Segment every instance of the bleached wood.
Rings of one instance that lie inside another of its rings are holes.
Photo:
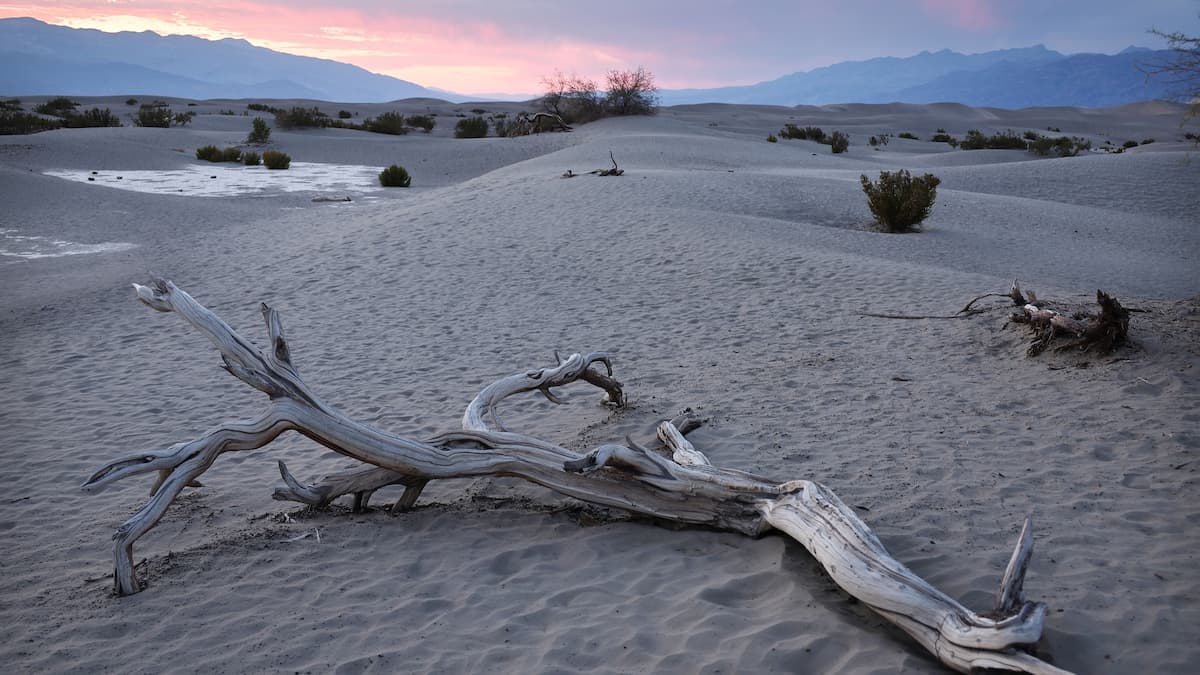
[[[336,475],[315,487],[297,482],[280,462],[285,498],[327,504],[329,485],[341,482],[343,490],[356,494],[360,506],[381,485],[402,482],[408,487],[397,506],[411,507],[427,480],[483,476],[518,476],[577,499],[673,522],[698,524],[755,536],[774,527],[797,540],[817,558],[840,587],[907,632],[946,665],[963,672],[986,667],[1037,673],[1064,672],[1020,650],[1039,641],[1046,612],[1044,604],[1020,601],[1020,588],[1031,547],[1027,521],[1014,559],[1020,569],[1002,583],[1003,611],[995,618],[978,615],[924,581],[890,556],[869,528],[825,486],[806,480],[783,482],[735,470],[714,467],[668,422],[659,431],[673,458],[633,445],[607,444],[582,455],[537,438],[500,429],[495,406],[507,396],[534,389],[556,402],[552,389],[581,379],[605,390],[609,403],[623,403],[625,395],[604,354],[572,355],[555,366],[509,376],[484,388],[463,413],[462,429],[419,442],[354,421],[328,405],[307,388],[294,367],[277,312],[263,305],[271,346],[264,354],[171,282],[159,281],[150,286],[136,286],[139,299],[159,311],[176,311],[215,344],[230,373],[271,396],[266,412],[249,422],[224,425],[193,441],[114,460],[93,474],[82,487],[100,490],[123,478],[151,471],[166,476],[148,503],[116,532],[114,584],[119,595],[138,592],[131,547],[160,520],[171,501],[224,452],[261,448],[285,431],[295,430],[337,452],[379,468]],[[606,371],[590,368],[599,362]]]

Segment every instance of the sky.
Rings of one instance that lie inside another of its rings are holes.
[[[188,34],[211,39],[238,38],[278,51],[337,60],[427,86],[465,94],[532,94],[540,91],[543,78],[561,72],[598,80],[611,70],[646,67],[661,88],[699,88],[754,83],[842,61],[917,54],[945,48],[970,53],[1043,44],[1062,53],[1090,52],[1113,53],[1132,45],[1161,48],[1165,42],[1147,32],[1152,28],[1200,35],[1200,0],[554,0],[221,0],[51,0],[37,4],[0,0],[0,17],[31,17],[54,24],[116,32],[149,30],[162,34]]]

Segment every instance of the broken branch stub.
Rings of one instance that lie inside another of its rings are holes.
[[[605,444],[583,455],[532,436],[503,429],[496,414],[497,404],[514,394],[536,391],[557,403],[553,389],[582,380],[604,390],[606,403],[621,406],[626,398],[605,354],[571,355],[554,366],[510,375],[487,386],[473,399],[462,416],[462,429],[419,442],[350,419],[312,393],[294,368],[278,314],[263,306],[272,348],[263,353],[182,290],[164,280],[136,287],[139,299],[159,311],[175,311],[212,341],[232,375],[270,395],[266,410],[250,422],[225,424],[193,441],[116,459],[95,472],[82,487],[97,491],[134,474],[158,472],[162,481],[147,504],[117,530],[114,547],[114,582],[118,595],[140,590],[132,560],[134,543],[157,524],[172,501],[223,453],[264,447],[286,430],[298,432],[339,453],[371,466],[332,475],[315,485],[301,484],[280,461],[279,468],[287,487],[276,490],[275,497],[322,505],[342,494],[353,494],[360,509],[378,487],[399,483],[407,488],[394,509],[412,508],[428,480],[490,476],[517,476],[580,500],[675,523],[696,524],[755,536],[776,528],[807,548],[841,588],[905,631],[943,663],[961,672],[987,668],[1034,673],[1064,673],[1024,651],[1039,641],[1046,613],[1045,604],[1025,601],[1021,592],[1033,542],[1028,519],[1000,586],[994,613],[988,617],[967,609],[895,560],[861,519],[829,489],[810,480],[779,481],[732,469],[715,467],[668,421],[657,430],[669,456],[632,444]]]

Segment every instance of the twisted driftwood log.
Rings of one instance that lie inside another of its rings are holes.
[[[1100,313],[1088,316],[1080,314],[1069,316],[1045,307],[1045,302],[1038,299],[1033,291],[1027,291],[1024,296],[1015,280],[1009,295],[1021,310],[1012,314],[1009,319],[1014,322],[1027,324],[1034,330],[1034,341],[1026,352],[1030,356],[1036,356],[1046,349],[1058,335],[1074,336],[1074,341],[1057,347],[1057,351],[1076,349],[1087,351],[1094,349],[1100,354],[1107,354],[1127,341],[1129,313],[1118,300],[1098,289],[1096,295]],[[1090,319],[1084,324],[1082,318]]]
[[[158,311],[176,311],[210,340],[222,355],[225,370],[271,397],[266,411],[250,421],[224,424],[196,440],[113,460],[83,483],[84,490],[99,490],[133,474],[160,472],[150,501],[114,533],[115,585],[118,595],[137,593],[132,545],[158,522],[172,501],[223,453],[261,448],[286,431],[294,430],[339,453],[374,466],[364,470],[331,476],[317,486],[304,486],[282,468],[287,487],[275,496],[320,505],[340,494],[354,493],[361,506],[374,489],[399,482],[407,487],[397,507],[411,507],[428,480],[483,476],[518,476],[577,499],[673,522],[695,524],[756,536],[775,528],[796,539],[816,557],[839,586],[912,636],[944,664],[961,672],[990,668],[1032,673],[1064,673],[1027,652],[1040,639],[1047,606],[1023,599],[1022,586],[1032,548],[1031,524],[1027,518],[989,616],[976,614],[926,582],[890,556],[870,529],[830,489],[809,480],[779,481],[731,469],[714,468],[670,421],[659,426],[660,438],[671,453],[669,457],[631,445],[606,444],[582,455],[539,439],[504,430],[494,415],[497,403],[516,393],[536,390],[556,401],[552,388],[583,380],[605,390],[607,403],[622,405],[625,396],[605,354],[573,355],[552,367],[509,376],[486,387],[468,406],[461,429],[422,442],[395,435],[349,419],[319,398],[302,380],[293,364],[278,312],[262,305],[271,345],[260,351],[197,301],[168,281],[157,280],[149,286],[134,285],[140,300]]]

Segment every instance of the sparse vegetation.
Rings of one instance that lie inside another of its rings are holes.
[[[261,156],[259,153],[251,151],[246,151],[242,153],[242,161],[245,166],[256,166],[261,164]]]
[[[1028,144],[1029,151],[1040,156],[1048,156],[1052,154],[1061,157],[1070,157],[1077,156],[1079,152],[1091,149],[1092,145],[1089,140],[1079,137],[1071,137],[1063,136],[1053,138],[1035,134]]]
[[[470,111],[474,114],[480,116],[487,114],[487,110],[480,108],[474,108]]]
[[[0,100],[0,111],[9,112],[18,112],[23,110],[20,100],[16,98],[10,98],[12,99]]]
[[[608,72],[605,102],[606,113],[613,115],[649,115],[654,113],[658,101],[656,85],[652,74],[639,66],[636,70],[628,71],[613,70]]]
[[[422,129],[426,133],[431,132],[435,126],[436,123],[432,115],[415,115],[407,117],[407,122],[409,126]]]
[[[198,148],[195,152],[196,158],[199,160],[213,162],[217,162],[221,161],[222,155],[221,149],[214,145],[208,145]]]
[[[1150,65],[1147,70],[1148,75],[1165,77],[1174,87],[1174,98],[1179,101],[1191,104],[1189,110],[1183,121],[1183,124],[1200,116],[1200,36],[1190,36],[1180,32],[1167,33],[1156,29],[1150,32],[1166,40],[1168,49],[1174,53],[1173,59],[1167,62]]]
[[[411,183],[411,177],[405,168],[397,165],[393,164],[382,171],[379,175],[379,180],[382,187],[410,187]]]
[[[168,128],[171,124],[173,115],[171,110],[167,103],[160,101],[153,101],[155,102],[140,105],[135,122],[136,126],[143,127]]]
[[[595,83],[573,75],[567,76],[558,71],[552,76],[543,78],[545,93],[540,100],[543,110],[559,116],[568,124],[584,123],[596,120],[603,116],[603,104]]]
[[[138,99],[134,98],[130,98],[125,101],[126,106],[132,106],[137,105],[138,101]]]
[[[74,111],[80,104],[67,97],[56,97],[42,104],[35,106],[34,111],[41,114],[59,117],[62,117]]]
[[[174,124],[178,126],[185,126],[194,119],[196,113],[193,111],[188,111],[174,114],[173,119]]]
[[[476,116],[460,119],[456,125],[454,134],[456,138],[482,138],[487,136],[488,128],[488,123],[485,118]]]
[[[906,169],[895,172],[881,171],[878,182],[872,182],[865,174],[860,177],[862,188],[867,197],[869,207],[876,221],[885,232],[893,233],[914,231],[921,222],[928,216],[936,197],[936,189],[941,181],[936,176],[927,173],[915,179]]]
[[[107,108],[103,109],[97,107],[78,113],[72,112],[66,113],[63,117],[63,126],[69,128],[112,127],[118,127],[122,126],[118,117]]]
[[[1026,141],[1011,130],[986,136],[979,129],[970,129],[959,146],[965,150],[988,149],[1013,149],[1026,150],[1028,146]]]
[[[286,170],[290,167],[291,158],[288,154],[275,150],[268,150],[263,153],[262,158],[263,165],[268,169],[277,170]]]
[[[0,135],[13,135],[30,134],[48,130],[59,129],[62,125],[62,121],[58,119],[50,119],[31,113],[26,112],[0,111]]]
[[[251,103],[247,105],[247,109],[250,110],[260,112],[267,112],[274,113],[278,110],[263,103]]]
[[[239,147],[226,147],[221,154],[221,161],[237,163],[241,161],[243,155]]]
[[[331,121],[328,115],[320,111],[317,107],[307,108],[297,106],[286,110],[273,109],[276,127],[287,129],[300,128],[322,128],[330,126]]]
[[[338,115],[338,119],[349,119],[353,117],[353,115],[350,111],[346,110],[339,110]]]
[[[1141,145],[1147,145],[1151,144],[1155,142],[1155,138],[1146,138],[1141,141]]]
[[[267,122],[262,117],[255,117],[252,121],[252,128],[246,139],[246,143],[253,144],[264,144],[268,142],[271,134],[271,129]]]
[[[930,139],[931,142],[941,142],[946,143],[955,148],[959,147],[959,141],[954,137],[946,133],[944,129],[939,129]]]
[[[899,139],[900,138],[912,140],[920,140],[916,135],[909,132],[902,132],[898,134]]]
[[[774,134],[768,134],[767,139],[766,137],[767,142],[772,143],[777,143],[778,139],[777,138]]]
[[[1138,141],[1128,140],[1122,144],[1122,149],[1128,149],[1133,148],[1138,146]]]
[[[834,154],[840,154],[846,152],[849,146],[849,136],[843,132],[834,130],[829,138],[829,144],[831,147],[831,152]]]
[[[403,116],[399,113],[394,111],[389,111],[381,114],[375,118],[366,120],[363,125],[364,129],[371,132],[393,135],[400,135],[407,134],[409,130],[404,126],[405,120]]]
[[[821,142],[826,141],[826,135],[823,129],[811,126],[802,128],[792,123],[787,123],[783,129],[779,132],[779,137],[786,139],[803,140],[809,140]]]

